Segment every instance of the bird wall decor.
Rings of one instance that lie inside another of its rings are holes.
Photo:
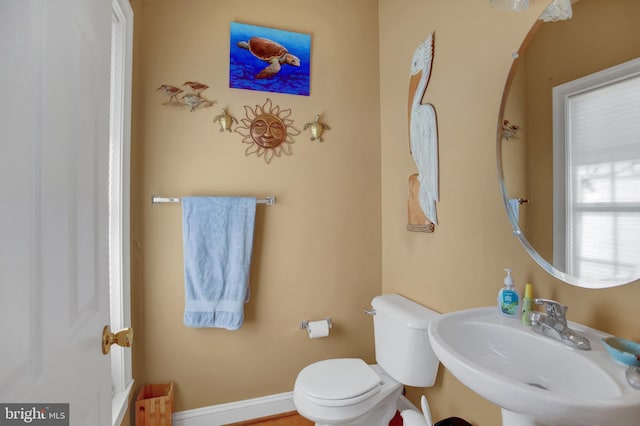
[[[187,81],[180,87],[185,87],[186,90],[174,85],[167,84],[163,84],[155,90],[161,91],[166,96],[168,97],[168,101],[163,103],[162,105],[187,109],[192,112],[196,110],[212,106],[217,103],[217,101],[209,99],[202,95],[203,92],[210,87],[206,84],[195,81]]]
[[[209,107],[214,105],[217,101],[211,101],[196,93],[190,93],[181,97],[184,101],[190,108],[191,112],[199,108]]]
[[[438,135],[436,114],[434,106],[428,103],[422,103],[431,75],[434,47],[434,33],[431,33],[416,49],[412,59],[410,77],[408,104],[410,151],[418,170],[417,176],[410,177],[409,206],[409,223],[407,228],[411,231],[432,232],[434,227],[438,223],[436,207],[436,203],[439,199]],[[417,195],[417,203],[413,200]],[[421,212],[415,210],[419,207]]]
[[[193,93],[199,94],[205,90],[209,88],[209,86],[205,84],[198,82],[192,81],[188,81],[184,83],[183,82],[183,86],[188,87],[191,91]]]
[[[163,94],[168,97],[168,102],[165,104],[171,104],[174,99],[176,104],[181,104],[177,97],[180,94],[185,91],[184,90],[172,85],[164,84],[159,87],[156,90],[162,91]]]

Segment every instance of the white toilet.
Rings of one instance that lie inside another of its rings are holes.
[[[301,370],[294,385],[293,398],[297,411],[304,417],[315,422],[316,426],[335,425],[364,426],[387,426],[396,413],[398,400],[405,385],[419,387],[429,387],[434,384],[439,362],[431,347],[427,332],[430,322],[441,314],[396,294],[376,296],[372,301],[374,321],[375,352],[377,364],[368,366],[362,359],[348,358],[323,360],[310,365]]]

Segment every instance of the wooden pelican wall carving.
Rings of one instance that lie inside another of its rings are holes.
[[[436,203],[439,199],[438,141],[437,123],[435,109],[431,104],[423,104],[422,99],[425,93],[430,77],[433,58],[434,35],[432,32],[416,49],[412,59],[408,98],[410,151],[419,172],[411,176],[409,180],[409,221],[407,229],[411,231],[432,232],[437,221]]]

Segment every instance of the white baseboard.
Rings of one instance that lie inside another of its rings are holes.
[[[174,426],[220,426],[232,423],[294,411],[293,396],[292,391],[278,394],[257,398],[216,405],[207,407],[183,411],[175,413],[173,417],[173,422]],[[402,395],[398,401],[398,409],[401,411],[405,409],[416,409],[414,405]]]
[[[220,426],[232,423],[294,411],[293,396],[292,391],[279,394],[222,404],[190,410],[176,412],[173,417],[174,426]]]

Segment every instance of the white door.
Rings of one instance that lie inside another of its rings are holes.
[[[70,403],[70,425],[111,426],[111,394],[110,359],[101,352],[101,334],[104,325],[109,323],[108,254],[108,155],[111,1],[101,0],[0,0],[0,219],[0,403]]]

